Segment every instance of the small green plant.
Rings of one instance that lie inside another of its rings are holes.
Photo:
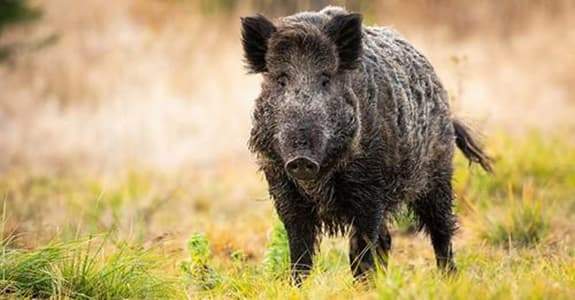
[[[418,225],[415,214],[414,215],[413,211],[406,207],[402,207],[398,212],[393,215],[392,226],[394,226],[400,233],[405,234],[412,234],[417,232],[417,227]]]
[[[509,197],[510,205],[502,209],[503,212],[501,216],[495,219],[487,220],[485,229],[482,233],[482,237],[493,245],[520,246],[531,246],[541,242],[549,230],[549,216],[546,209],[549,203],[543,203],[532,198],[533,190],[530,185],[525,185],[523,189],[523,194],[519,200],[516,200],[512,192],[509,192]]]
[[[264,256],[264,272],[269,276],[276,277],[280,277],[286,274],[286,272],[289,268],[289,249],[287,233],[282,223],[277,222],[271,232]]]
[[[187,249],[189,253],[189,260],[182,262],[180,267],[185,277],[187,285],[195,287],[201,290],[210,290],[215,288],[221,284],[222,280],[221,276],[209,265],[211,256],[211,252],[209,247],[209,243],[206,237],[201,234],[195,234],[187,241]]]

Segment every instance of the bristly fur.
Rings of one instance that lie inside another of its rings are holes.
[[[259,17],[243,19],[243,43],[250,70],[263,74],[262,91],[255,103],[249,147],[258,156],[258,164],[265,175],[276,210],[287,231],[292,265],[292,277],[297,285],[310,270],[320,235],[350,232],[350,263],[354,276],[360,278],[373,268],[377,260],[385,262],[391,246],[391,238],[386,223],[400,205],[407,205],[413,211],[422,229],[430,236],[438,266],[447,271],[455,270],[451,240],[458,226],[452,210],[453,193],[451,183],[453,171],[453,154],[456,144],[470,161],[479,163],[487,170],[491,170],[490,160],[462,123],[453,119],[449,107],[447,94],[429,61],[406,40],[393,30],[382,27],[365,27],[361,25],[361,16],[337,7],[328,7],[319,12],[304,12],[278,19],[273,30],[270,22]],[[302,156],[320,165],[314,179],[299,180],[284,167],[290,159]]]

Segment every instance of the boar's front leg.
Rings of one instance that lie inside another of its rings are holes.
[[[288,235],[290,252],[291,266],[291,275],[294,285],[301,286],[303,280],[307,277],[313,266],[313,260],[316,238],[315,225],[305,220],[301,220],[285,223],[286,230]]]
[[[293,284],[299,287],[312,269],[314,252],[316,246],[317,236],[317,227],[316,218],[313,208],[299,198],[289,199],[284,198],[276,202],[276,209],[280,218],[284,225],[287,232],[289,244],[291,267],[291,275]]]
[[[318,219],[315,211],[314,204],[304,199],[291,180],[282,171],[266,170],[265,173],[269,186],[270,194],[274,200],[274,204],[276,211],[286,230],[288,238],[290,255],[291,273],[293,284],[297,286],[301,286],[302,282],[312,269],[314,252],[317,240],[317,231],[319,227]]]

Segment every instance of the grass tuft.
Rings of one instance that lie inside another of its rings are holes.
[[[509,192],[509,205],[498,209],[499,213],[498,217],[487,219],[485,229],[481,234],[484,239],[490,243],[495,245],[512,247],[517,246],[523,247],[536,245],[544,239],[550,228],[550,217],[548,204],[533,198],[533,189],[529,184],[523,187],[523,194],[520,199],[516,200],[513,193]]]
[[[10,249],[3,245],[0,262],[0,290],[2,294],[20,297],[41,298],[55,297],[60,298],[103,299],[138,298],[172,298],[182,296],[177,278],[165,275],[161,270],[166,267],[160,258],[151,251],[125,244],[115,245],[109,245],[108,241],[98,241],[93,239],[83,242],[62,243],[31,250]]]
[[[37,298],[44,298],[53,295],[56,291],[55,282],[55,278],[52,267],[54,263],[62,260],[64,256],[64,252],[62,247],[47,247],[34,251],[29,252],[10,249],[2,246],[2,251],[0,265],[1,274],[0,281],[0,290],[3,295],[10,295]]]

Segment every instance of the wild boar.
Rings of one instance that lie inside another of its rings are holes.
[[[386,222],[402,203],[413,211],[422,229],[430,236],[439,269],[455,271],[451,241],[457,226],[452,207],[452,159],[456,145],[471,162],[479,163],[484,169],[491,170],[490,160],[464,124],[454,118],[450,112],[447,94],[429,61],[399,34],[388,28],[362,26],[362,15],[336,7],[328,7],[318,12],[304,12],[281,18],[274,23],[261,15],[241,18],[242,41],[246,64],[249,71],[263,75],[261,94],[256,98],[249,148],[257,156],[259,166],[266,178],[275,207],[288,235],[293,282],[298,286],[311,269],[320,234],[350,233],[349,260],[354,277],[361,278],[373,269],[378,260],[385,265],[391,245],[391,239]]]

